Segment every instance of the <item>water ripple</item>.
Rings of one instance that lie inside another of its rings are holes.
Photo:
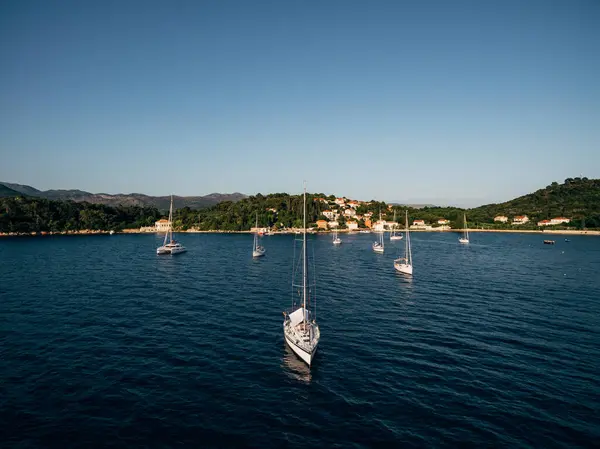
[[[574,236],[568,244],[542,245],[539,235],[476,234],[470,247],[457,245],[455,234],[414,234],[415,277],[410,279],[394,273],[392,264],[405,242],[387,242],[385,255],[371,252],[372,235],[346,235],[342,246],[333,248],[328,237],[315,237],[310,245],[316,257],[318,316],[323,335],[314,366],[310,370],[283,344],[281,312],[291,304],[292,236],[263,237],[268,256],[257,261],[250,258],[251,235],[181,235],[190,252],[176,257],[158,257],[153,253],[160,239],[152,235],[134,235],[0,239],[0,339],[0,379],[4,388],[0,398],[0,426],[5,447],[341,447],[593,447],[600,439],[600,239]]]

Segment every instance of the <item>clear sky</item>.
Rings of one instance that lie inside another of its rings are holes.
[[[0,3],[0,180],[47,188],[75,188],[93,192],[198,195],[214,192],[299,192],[305,179],[310,190],[362,199],[394,200],[470,206],[509,199],[580,174],[600,179],[600,1],[563,0],[433,1],[275,0],[121,1],[5,0]]]

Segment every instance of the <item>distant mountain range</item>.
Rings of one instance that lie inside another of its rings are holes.
[[[43,198],[51,200],[72,200],[78,202],[87,202],[95,204],[103,204],[113,206],[119,205],[130,206],[148,206],[155,207],[161,210],[168,210],[170,202],[170,196],[162,196],[156,197],[137,193],[112,195],[103,193],[94,193],[78,190],[51,190],[41,191],[30,186],[13,183],[0,182],[0,197],[5,197],[18,196],[22,195]],[[223,201],[238,201],[248,196],[238,192],[230,194],[213,193],[203,196],[173,196],[174,204],[175,208],[189,207],[195,209],[209,207]]]

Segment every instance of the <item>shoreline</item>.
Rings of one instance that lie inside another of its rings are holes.
[[[581,235],[600,236],[600,230],[527,230],[505,229],[468,229],[468,233],[503,233],[520,234],[561,235]],[[33,237],[56,236],[70,236],[111,235],[111,231],[97,230],[80,230],[78,231],[46,232],[14,233],[0,233],[0,237]],[[185,231],[174,231],[174,233],[183,234],[187,233],[194,234],[254,234],[250,231],[199,230],[187,230]],[[124,229],[120,231],[114,231],[112,235],[123,234],[157,234],[162,235],[165,233],[141,231],[138,229]],[[410,232],[453,233],[463,233],[462,229],[439,230],[433,229],[411,229]],[[296,231],[279,231],[269,234],[263,234],[263,236],[282,235],[295,235]],[[360,230],[353,231],[345,230],[337,230],[342,234],[360,234]],[[332,231],[319,231],[317,232],[306,232],[310,234],[331,234]],[[371,230],[369,233],[378,233]],[[406,232],[403,230],[397,230],[400,232]]]

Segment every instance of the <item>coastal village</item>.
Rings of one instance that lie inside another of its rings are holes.
[[[380,232],[404,229],[404,224],[393,220],[379,218],[380,214],[385,218],[392,214],[393,206],[388,204],[387,210],[375,211],[368,208],[373,202],[355,200],[342,197],[331,200],[320,197],[313,200],[323,203],[327,208],[321,213],[324,218],[318,220],[310,226],[310,232],[325,232],[335,230],[342,232]],[[415,219],[410,223],[409,230],[422,231],[451,231],[450,220],[440,217],[437,221],[429,223],[421,219]],[[494,222],[502,224],[510,224],[514,226],[524,225],[530,222],[529,217],[525,215],[517,215],[510,218],[503,215],[494,216]],[[132,232],[164,233],[168,229],[169,223],[167,219],[163,218],[155,222],[154,226],[143,227],[138,230],[128,230]],[[249,232],[256,232],[260,234],[285,233],[299,232],[299,229],[291,228],[284,228],[252,227]],[[538,221],[536,226],[543,227],[562,225],[570,223],[571,219],[564,217],[556,217],[551,219]],[[269,212],[276,214],[277,210],[273,208],[267,208]],[[199,229],[191,228],[186,232],[199,232]],[[359,209],[369,209],[364,213],[358,213]]]

